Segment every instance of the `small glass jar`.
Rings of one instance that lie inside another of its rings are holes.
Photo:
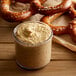
[[[28,45],[24,42],[20,41],[16,36],[16,31],[19,29],[17,28],[21,25],[16,26],[16,28],[14,30],[13,34],[15,42],[16,56],[16,61],[19,66],[24,69],[33,70],[42,68],[48,64],[50,62],[51,56],[52,41],[53,34],[51,28],[50,31],[51,29],[50,37],[48,37],[48,39],[40,43],[33,45]],[[40,22],[39,22],[38,23],[45,25],[47,24]]]

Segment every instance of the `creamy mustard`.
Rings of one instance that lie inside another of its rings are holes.
[[[35,44],[40,43],[46,40],[50,37],[51,33],[51,31],[48,25],[46,23],[44,26],[44,23],[34,22],[28,23],[30,22],[24,22],[26,23],[21,23],[18,28],[16,33],[16,37],[20,40],[29,44]]]

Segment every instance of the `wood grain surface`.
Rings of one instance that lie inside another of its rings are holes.
[[[0,61],[0,75],[3,76],[76,76],[76,61],[52,61],[44,68],[40,70],[34,71],[29,71],[23,70],[16,65],[15,61]]]
[[[16,65],[15,58],[15,46],[14,41],[12,36],[12,32],[14,28],[12,27],[8,27],[8,24],[4,24],[6,25],[4,26],[3,27],[1,23],[0,28],[0,75],[3,76],[42,76],[40,75],[45,76],[76,76],[76,53],[72,52],[70,52],[72,51],[60,45],[53,42],[52,49],[52,58],[49,64],[44,68],[40,70],[36,71],[29,71],[23,70]]]

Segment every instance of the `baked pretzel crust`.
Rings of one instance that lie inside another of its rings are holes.
[[[34,14],[34,12],[30,7],[30,9],[26,11],[25,9],[25,11],[15,12],[10,10],[9,7],[10,9],[11,0],[1,0],[1,17],[6,20],[10,22],[13,22],[22,21],[26,19]]]
[[[25,3],[29,3],[33,0],[14,0],[17,2]]]
[[[55,15],[51,18],[49,17],[51,16],[45,16],[40,20],[47,24],[52,28],[54,36],[55,35],[60,35],[68,33],[67,28],[69,26],[56,26],[50,23],[52,22],[57,18],[63,14],[64,13],[59,13]]]
[[[76,19],[72,20],[69,24],[68,29],[68,31],[73,41],[76,42]]]
[[[34,0],[14,0],[17,2],[28,3],[30,3]],[[42,4],[47,0],[39,0],[41,3]]]
[[[70,7],[72,3],[72,1],[70,0],[65,0],[60,4],[56,6],[52,7],[51,6],[49,7],[45,7],[41,4],[40,0],[33,0],[32,4],[33,2],[33,7],[39,10],[38,11],[38,12],[45,15],[54,15],[52,14],[63,12],[70,8]]]
[[[76,18],[76,2],[73,1],[70,9],[69,8],[69,13],[71,17],[72,18],[74,18],[72,19]]]

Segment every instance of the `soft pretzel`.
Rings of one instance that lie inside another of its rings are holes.
[[[69,13],[70,15],[73,19],[76,18],[76,2],[73,1],[70,9],[69,8]]]
[[[10,4],[12,3],[11,0],[1,0],[1,14],[2,18],[10,22],[22,21],[26,19],[31,16],[32,16],[33,13],[34,15],[34,11],[31,9],[23,11],[18,12],[16,11],[11,11],[10,8]]]
[[[68,27],[69,27],[68,31],[73,41],[76,42],[76,19],[75,19],[70,22]]]
[[[38,12],[45,15],[52,15],[56,13],[63,12],[63,11],[66,11],[71,5],[72,2],[71,0],[62,0],[62,2],[59,4],[54,6],[49,6],[48,7],[44,5],[44,3],[42,4],[41,3],[40,0],[33,0],[33,2],[32,2],[33,4],[32,4],[34,8],[38,9]],[[54,3],[52,0],[49,0],[48,4],[50,2],[52,3],[53,2]],[[59,3],[58,1],[57,3]],[[61,1],[61,0],[60,1]],[[45,2],[46,3],[46,2]],[[55,3],[56,4],[56,3]]]
[[[28,3],[30,3],[34,0],[14,0],[17,2]],[[43,3],[47,0],[40,0],[41,3]]]
[[[54,36],[55,35],[60,35],[68,33],[67,29],[68,27],[68,23],[66,26],[64,25],[65,26],[61,25],[63,26],[58,25],[58,26],[51,23],[55,20],[55,19],[62,15],[64,13],[57,13],[59,14],[55,14],[53,17],[49,16],[45,16],[40,20],[47,24],[52,28]],[[55,23],[56,23],[56,22],[55,21]],[[63,23],[62,22],[62,24],[63,24]]]
[[[25,3],[29,3],[33,0],[14,0],[17,2]]]

